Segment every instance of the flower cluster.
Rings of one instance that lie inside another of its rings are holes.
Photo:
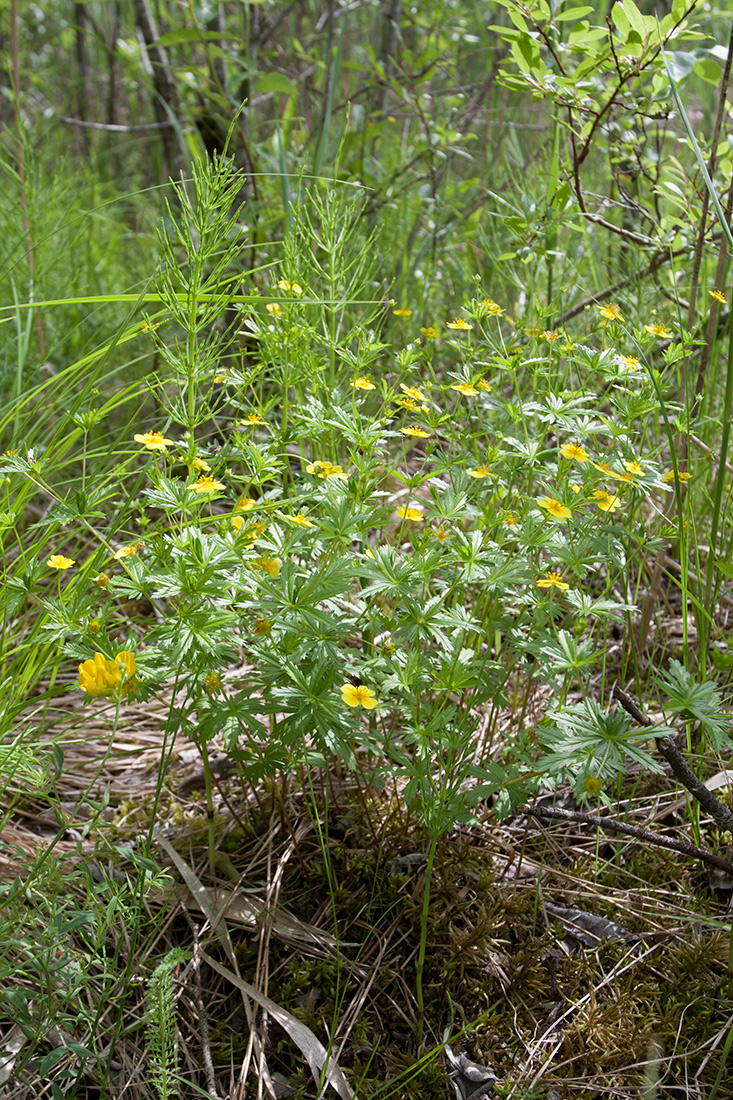
[[[91,698],[115,698],[118,694],[136,690],[137,683],[135,679],[136,663],[133,655],[129,650],[116,653],[114,660],[106,658],[99,652],[95,653],[94,658],[86,660],[79,665],[79,688]]]

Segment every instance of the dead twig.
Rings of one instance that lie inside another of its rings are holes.
[[[693,857],[733,875],[733,864],[725,859],[685,841],[662,836],[644,828],[628,824],[611,817],[605,817],[578,811],[570,811],[558,808],[522,806],[520,811],[532,817],[576,822],[594,826],[608,832],[618,833]]]
[[[660,753],[669,764],[675,776],[721,828],[733,834],[733,813],[713,795],[711,791],[698,779],[687,763],[684,757],[670,737],[666,736],[657,740]],[[655,725],[625,692],[616,685],[613,693],[625,710],[641,725],[648,728]]]

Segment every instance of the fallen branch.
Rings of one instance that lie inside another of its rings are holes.
[[[656,742],[662,755],[669,764],[675,776],[721,828],[733,834],[733,813],[713,795],[711,791],[701,782],[688,765],[684,757],[670,737],[662,737]],[[639,708],[629,696],[616,685],[613,693],[625,710],[641,725],[648,728],[655,725]]]
[[[733,875],[733,863],[708,851],[688,842],[663,836],[640,827],[627,824],[611,817],[605,817],[583,812],[550,807],[546,808],[523,806],[518,808],[528,816],[568,821],[591,825],[606,831],[625,835],[695,858]]]

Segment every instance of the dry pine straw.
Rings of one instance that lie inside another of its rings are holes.
[[[610,839],[577,822],[543,822],[520,815],[500,825],[487,807],[482,825],[455,829],[442,844],[433,883],[425,989],[429,1044],[438,1047],[452,1018],[452,1047],[494,1071],[510,1096],[529,1096],[532,1086],[562,1089],[560,1095],[631,1096],[653,1081],[659,1096],[706,1095],[719,1070],[723,1040],[733,1012],[725,935],[733,881],[688,859],[622,838]],[[335,1052],[351,1082],[362,1081],[358,1096],[441,1097],[453,1094],[440,1055],[416,1071],[414,973],[424,875],[425,840],[392,792],[366,793],[336,768],[314,785],[329,792],[328,826],[321,806],[317,828],[302,789],[292,781],[280,805],[267,791],[256,800],[231,777],[217,791],[217,825],[225,851],[219,884],[273,916],[254,921],[227,916],[229,943],[246,979],[306,1022]],[[35,855],[51,843],[81,906],[84,892],[70,871],[100,853],[95,833],[82,837],[83,815],[74,808],[95,773],[93,798],[108,790],[114,842],[130,843],[148,824],[169,701],[125,707],[109,754],[111,711],[100,704],[77,713],[70,695],[55,703],[54,728],[66,753],[56,792],[71,820],[61,839],[47,804],[32,798],[8,808],[0,856],[4,878],[25,877]],[[298,1051],[262,1012],[245,1012],[240,994],[203,964],[198,973],[185,969],[177,995],[185,1079],[211,1089],[214,1078],[220,1095],[244,1096],[244,1077],[303,1084],[303,1096],[317,1095]],[[210,881],[205,864],[205,818],[199,794],[179,796],[179,783],[198,766],[195,745],[179,740],[161,806],[165,837],[206,883]],[[226,964],[220,941],[185,890],[168,896],[152,895],[147,904],[159,921],[153,943],[141,937],[132,971],[147,970],[173,946],[192,946],[195,940]],[[692,838],[670,779],[649,779],[646,791],[623,801],[616,816],[670,835]],[[127,1025],[114,1044],[114,1078],[130,1097],[149,1097],[144,1031]],[[574,934],[568,909],[612,920],[630,936],[590,947]],[[132,1026],[143,1010],[138,984],[128,994],[125,1023]],[[114,1016],[105,1009],[97,1022],[96,1049],[104,1049]],[[318,831],[325,832],[332,884],[329,891]],[[210,1039],[202,1050],[201,1011],[208,1019]],[[8,1084],[7,1097],[37,1095]],[[114,925],[109,936],[124,943],[125,931]],[[76,1042],[93,1042],[80,1023]],[[575,808],[562,793],[553,803]],[[112,874],[131,870],[120,861]],[[733,1095],[724,1084],[717,1097]]]

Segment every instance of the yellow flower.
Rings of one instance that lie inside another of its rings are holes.
[[[263,617],[257,619],[253,628],[254,635],[263,636],[270,632],[272,628],[271,624],[267,618]]]
[[[367,391],[376,389],[376,387],[368,377],[364,376],[356,376],[352,382],[352,387]]]
[[[666,328],[662,323],[655,323],[651,325],[645,325],[644,327],[646,331],[655,336],[663,338],[670,338],[674,334]]]
[[[306,528],[311,528],[315,525],[304,515],[300,513],[292,516],[286,515],[284,518],[293,524]]]
[[[570,518],[572,514],[571,509],[562,504],[563,503],[555,498],[546,496],[542,498],[537,498],[537,504],[544,509],[554,518],[558,520],[565,520]]]
[[[662,478],[664,482],[670,483],[675,481],[675,471],[673,469],[666,471]],[[692,475],[686,472],[678,471],[677,477],[680,482],[686,482],[691,480]]]
[[[426,402],[429,400],[420,389],[419,387],[415,386],[411,387],[407,386],[403,383],[400,383],[400,387],[405,394],[413,401],[418,402]]]
[[[405,308],[401,307],[393,310],[393,314],[396,316],[406,317],[412,315],[412,310]]]
[[[578,444],[572,443],[568,443],[560,446],[560,452],[565,459],[576,461],[582,465],[588,460],[589,456],[585,449]]]
[[[477,389],[486,392],[490,391],[490,385],[485,379],[481,378],[476,382]]]
[[[466,382],[462,382],[451,386],[452,389],[466,396],[473,396],[477,395],[478,391],[474,386]]]
[[[597,463],[592,463],[595,469],[596,469],[603,473],[607,476],[615,477],[617,476],[610,466],[604,462]]]
[[[623,321],[623,316],[617,304],[610,303],[608,306],[598,306],[600,314],[603,318],[609,321]]]
[[[202,470],[206,472],[210,471],[211,469],[210,465],[204,460],[198,457],[193,460],[192,464],[191,464],[193,468]]]
[[[81,663],[79,667],[79,688],[92,697],[105,697],[110,698],[114,695],[115,691],[123,682],[123,677],[129,688],[135,687],[133,679],[136,669],[136,664],[133,654],[128,651],[121,651],[116,656],[114,661],[107,659],[100,653],[95,653],[94,658]]]
[[[347,705],[351,707],[355,707],[362,706],[366,709],[371,709],[377,706],[377,701],[374,691],[363,685],[356,687],[348,683],[344,683],[341,688],[342,701]]]
[[[259,413],[255,412],[251,412],[244,418],[239,420],[238,423],[243,426],[249,426],[266,423]]]
[[[101,572],[93,579],[93,583],[101,589],[108,589],[110,581],[108,576],[105,573]]]
[[[426,327],[422,327],[420,330],[421,334],[425,337],[426,340],[434,340],[438,338],[440,334],[438,330],[431,326]]]
[[[442,525],[432,530],[436,538],[442,543],[450,536],[450,532],[448,528]]]
[[[216,373],[213,380],[217,384],[226,382],[230,372],[229,368],[224,370],[221,370]]]
[[[222,681],[217,671],[211,671],[203,682],[206,690],[208,694],[213,694],[222,688]]]
[[[635,476],[639,476],[643,475],[643,469],[639,463],[635,461],[624,461],[623,464],[628,472]]]
[[[709,293],[714,299],[723,304],[727,304],[727,300],[721,291],[717,290],[710,290]]]
[[[54,554],[47,559],[47,565],[51,568],[58,570],[65,570],[70,568],[75,564],[75,560],[62,555]]]
[[[472,325],[462,318],[456,318],[452,321],[446,323],[448,328],[449,328],[461,331],[467,331],[473,329]]]
[[[282,315],[282,310],[279,304],[275,302],[271,302],[266,304],[265,308],[271,315],[277,318]]]
[[[417,521],[423,521],[424,516],[421,510],[415,507],[399,507],[395,509],[397,515],[401,518]]]
[[[540,333],[540,338],[545,340],[550,343],[556,343],[560,338],[560,333],[555,330],[545,330]]]
[[[537,580],[537,586],[541,588],[557,588],[563,591],[569,589],[569,584],[562,579],[562,575],[553,571],[547,571],[544,578]]]
[[[332,464],[330,461],[317,461],[306,466],[306,472],[322,479],[334,477],[344,477],[343,468],[339,465]]]
[[[199,494],[203,494],[210,495],[216,492],[225,490],[226,486],[213,477],[201,475],[193,485],[189,486],[190,491]]]
[[[525,327],[525,332],[528,336],[536,338],[540,336],[542,330],[536,325],[533,325]]]
[[[429,434],[417,425],[412,425],[401,429],[401,432],[407,436],[419,438],[430,438]]]
[[[131,679],[134,675],[136,671],[136,663],[133,654],[129,651],[121,651],[116,654],[115,661],[121,671],[127,679]]]
[[[628,371],[639,370],[640,365],[639,358],[632,356],[621,356],[620,359],[621,362]]]
[[[137,541],[133,543],[122,547],[115,552],[113,556],[114,560],[121,560],[125,558],[136,554],[144,547],[144,543],[141,541]]]
[[[429,410],[426,404],[421,405],[408,396],[396,400],[397,405],[409,411],[415,411],[428,412]]]
[[[505,513],[502,515],[502,519],[505,525],[511,527],[519,523],[519,517],[511,513]]]
[[[241,496],[234,506],[234,512],[248,511],[255,507],[256,501],[252,498]]]
[[[480,479],[487,477],[492,476],[491,470],[489,466],[484,464],[478,467],[466,470],[466,472],[471,478]]]
[[[144,434],[134,434],[134,441],[144,446],[149,450],[158,450],[162,452],[166,452],[167,446],[174,446],[174,441],[166,438],[159,432],[150,431]]]
[[[277,285],[279,289],[290,292],[297,295],[301,295],[303,292],[301,285],[296,282],[291,283],[284,279],[280,279]]]
[[[592,499],[595,500],[600,510],[606,512],[615,512],[620,506],[621,502],[619,497],[604,490],[595,490],[592,495]]]
[[[499,316],[504,312],[502,307],[501,307],[489,297],[483,299],[481,304],[485,307],[488,313],[494,316]]]
[[[262,557],[259,561],[260,567],[272,578],[277,577],[281,570],[282,560],[278,558]]]
[[[95,653],[95,657],[79,664],[79,688],[91,697],[111,697],[121,680],[120,670],[115,661],[106,658],[100,653]]]

